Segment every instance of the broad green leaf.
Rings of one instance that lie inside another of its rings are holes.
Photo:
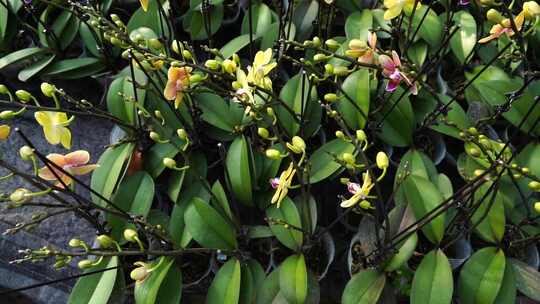
[[[446,116],[441,116],[430,125],[430,128],[436,131],[458,139],[462,139],[459,136],[460,130],[466,129],[472,126],[472,123],[464,110],[457,101],[453,101],[448,107],[448,111]],[[421,122],[426,118],[428,114],[435,110],[438,104],[437,99],[430,94],[420,94],[418,99],[415,102],[415,113]],[[438,94],[437,97],[440,102],[447,104],[452,100],[448,95]],[[418,107],[422,108],[423,115],[419,115]],[[449,125],[448,123],[457,125],[457,128]]]
[[[209,11],[210,20],[209,24],[205,25],[206,20],[207,20],[200,10],[194,11],[189,11],[184,17],[184,29],[190,33],[192,39],[197,40],[203,40],[208,38],[208,33],[211,36],[217,32],[221,26],[223,20],[224,12],[224,7],[220,4],[211,7]]]
[[[276,298],[281,297],[280,290],[280,284],[279,280],[280,274],[280,268],[277,268],[273,271],[265,278],[257,292],[257,304],[271,304],[275,303]]]
[[[279,283],[280,289],[289,304],[301,304],[305,303],[308,291],[308,274],[303,253],[298,255],[293,255],[284,260],[279,269]]]
[[[261,40],[261,44],[260,48],[263,50],[273,47],[278,39],[282,37],[278,32],[280,28],[279,22],[273,22],[270,26],[266,33],[262,36]],[[285,32],[283,37],[287,37],[286,40],[294,40],[296,33],[296,26],[292,23],[286,23],[284,26]]]
[[[404,90],[400,87],[391,94],[389,99],[386,100],[384,105],[381,110],[381,114],[378,116],[378,120],[383,119],[381,132],[377,134],[383,141],[390,145],[400,147],[409,146],[412,142],[412,136],[414,129],[414,113],[408,96],[409,92],[406,92],[404,97],[400,99],[398,98],[403,94]]]
[[[99,57],[103,55],[101,53],[98,48],[98,47],[101,42],[96,41],[96,37],[92,34],[92,31],[87,24],[83,22],[83,23],[80,24],[79,33],[82,41],[87,50],[95,57]]]
[[[347,39],[359,39],[367,42],[369,30],[373,27],[373,17],[371,12],[369,9],[365,9],[361,11],[354,12],[347,17],[345,24],[345,31]]]
[[[341,303],[344,304],[376,304],[386,283],[386,278],[385,274],[378,271],[369,269],[370,270],[363,270],[352,276],[352,277],[346,285],[342,296]]]
[[[72,42],[76,36],[79,29],[80,19],[69,11],[64,9],[55,20],[51,27],[52,30],[55,34],[58,40],[59,46],[61,50],[65,50]]]
[[[236,198],[242,203],[249,206],[253,205],[252,198],[252,179],[250,169],[250,148],[246,139],[244,136],[238,136],[232,143],[229,148],[226,159],[226,173],[231,185],[231,189]]]
[[[160,2],[163,6],[163,11],[166,12],[169,10],[169,6],[168,1],[158,1],[150,0],[149,2],[148,11],[145,12],[142,8],[138,8],[132,15],[127,25],[128,32],[130,33],[134,30],[141,27],[147,27],[153,30],[157,35],[162,36],[160,35],[169,36],[168,27],[164,25],[163,30],[159,19],[164,20],[168,18],[168,16],[160,16],[160,12],[158,6]]]
[[[211,189],[212,193],[211,205],[225,218],[231,221],[235,218],[234,217],[230,208],[228,200],[224,189],[219,180],[216,180]]]
[[[421,67],[423,64],[427,56],[428,52],[428,44],[423,41],[417,41],[410,46],[407,51],[407,54],[411,61],[419,67]]]
[[[401,245],[398,250],[398,252],[394,255],[392,257],[386,266],[385,265],[384,271],[389,272],[395,271],[405,264],[410,258],[413,254],[416,247],[418,241],[418,237],[416,233],[411,234]]]
[[[41,59],[33,63],[29,66],[19,71],[18,75],[18,79],[21,81],[25,82],[29,79],[37,74],[38,74],[43,70],[50,64],[53,62],[56,57],[56,55],[50,54],[52,55],[48,55]]]
[[[537,270],[523,262],[516,259],[511,258],[509,260],[513,268],[515,277],[515,281],[517,288],[520,292],[524,294],[528,297],[536,301],[540,301],[540,274]]]
[[[44,48],[34,47],[32,48],[27,48],[13,52],[4,56],[4,57],[0,58],[0,69],[2,69],[7,66],[9,65],[31,57],[40,54],[49,52],[48,50]]]
[[[366,123],[369,111],[370,101],[370,77],[368,69],[361,69],[349,75],[344,81],[342,85],[342,90],[338,107],[339,110],[348,127],[355,130],[358,129],[363,129]]]
[[[474,253],[468,261],[466,262],[461,270],[459,280],[459,298],[463,304],[476,303],[493,303],[495,300],[502,284],[505,271],[505,256],[503,251],[494,247],[485,247]]]
[[[193,100],[195,100],[202,111],[201,118],[213,126],[229,133],[233,134],[236,126],[241,125],[244,117],[244,109],[237,103],[224,100],[221,96],[210,93],[200,93],[193,96]]]
[[[188,157],[190,165],[187,170],[179,171],[175,171],[171,172],[169,179],[169,185],[167,193],[172,202],[178,203],[179,199],[185,199],[188,190],[189,191],[193,184],[200,184],[200,180],[206,178],[207,174],[208,166],[206,158],[204,154],[199,152],[193,152]],[[183,196],[180,196],[180,192],[182,192]],[[185,191],[181,191],[185,187]]]
[[[301,0],[295,4],[295,6],[292,19],[296,28],[296,41],[303,41],[307,39],[310,35],[313,29],[313,21],[317,19],[318,15],[319,7],[319,2],[315,0]]]
[[[153,178],[157,178],[165,169],[165,165],[163,163],[163,158],[173,158],[181,151],[178,147],[170,143],[155,143],[149,150],[146,154],[144,160],[144,167],[146,171],[150,173]],[[178,166],[183,166],[183,164],[179,163]]]
[[[297,228],[301,228],[301,220],[300,215],[296,206],[290,198],[286,197],[281,203],[281,205],[279,209],[276,204],[272,205],[266,209],[266,214],[268,218],[282,221]],[[283,223],[274,223],[270,222],[270,228],[273,233],[280,242],[287,247],[293,250],[298,250],[301,248],[303,241],[303,233],[297,229],[291,227],[285,228]]]
[[[422,260],[417,270],[415,271],[411,289],[411,294],[410,298],[412,304],[421,304],[425,303],[440,304],[450,304],[452,300],[453,286],[452,270],[449,262],[445,254],[440,249],[429,252]]]
[[[239,304],[241,279],[241,268],[240,263],[236,258],[232,258],[220,268],[208,290],[206,304]]]
[[[68,302],[70,304],[107,304],[113,290],[113,288],[117,279],[117,275],[123,275],[118,273],[118,268],[114,268],[119,266],[118,257],[112,257],[110,258],[105,258],[101,263],[96,266],[91,268],[86,272],[92,272],[112,268],[112,269],[96,273],[79,278],[72,290]]]
[[[483,184],[477,191],[474,196],[475,200],[474,201],[475,204],[480,204],[472,216],[471,221],[473,225],[477,225],[475,230],[481,238],[488,242],[495,243],[500,242],[504,234],[505,228],[505,219],[504,204],[502,198],[498,193],[493,192],[497,190],[493,188],[485,198],[484,197],[492,184],[489,182]],[[479,202],[483,199],[482,203]]]
[[[250,43],[250,39],[249,34],[244,34],[246,35],[242,35],[238,36],[231,40],[221,48],[220,52],[225,59],[229,58],[234,54],[241,50],[242,49]]]
[[[58,61],[53,64],[48,66],[43,72],[46,76],[53,78],[70,79],[75,79],[93,75],[105,68],[103,64],[99,59],[90,57],[83,58],[67,59]]]
[[[134,148],[134,144],[130,143],[126,143],[118,146],[107,148],[103,154],[100,157],[98,161],[99,167],[93,172],[91,180],[91,188],[105,198],[110,200],[111,197],[116,185],[121,177],[125,162],[129,159]],[[93,202],[107,208],[107,203],[101,199],[96,194],[91,194]]]
[[[300,73],[289,79],[281,91],[279,96],[286,105],[281,105],[277,107],[276,113],[280,124],[286,131],[288,135],[292,137],[298,133],[300,129],[299,122],[303,122],[303,133],[305,137],[309,137],[316,129],[320,127],[320,120],[322,111],[317,99],[317,91],[315,87],[310,85],[308,76]],[[295,116],[290,113],[293,112]]]
[[[259,37],[265,35],[269,28],[272,22],[272,12],[270,8],[266,4],[262,3],[258,3],[251,6],[251,17],[252,33],[253,37]],[[249,14],[246,10],[241,26],[241,34],[247,35],[249,40]]]
[[[443,30],[443,24],[435,12],[426,5],[421,6],[416,8],[413,18],[411,30],[411,34],[415,32],[418,28],[418,35],[427,42],[430,46],[432,51],[436,51],[439,46],[441,42]],[[425,19],[426,10],[429,10]],[[407,20],[409,18],[404,18]]]
[[[450,47],[455,56],[457,57],[461,64],[464,64],[466,59],[474,49],[477,41],[477,34],[476,36],[477,29],[476,22],[474,18],[470,13],[465,10],[460,10],[453,15],[453,20],[458,28],[457,32],[452,37],[450,40]]]
[[[9,12],[8,8],[4,5],[1,5],[0,3],[0,41],[3,41],[6,35],[8,24],[8,20]],[[8,2],[4,2],[2,3],[6,3]]]
[[[309,164],[311,164],[310,171],[310,183],[316,183],[329,177],[342,167],[335,159],[345,153],[352,153],[354,149],[354,145],[340,139],[335,139],[325,144],[315,151],[310,158]]]
[[[126,177],[120,184],[117,191],[112,200],[116,206],[132,215],[136,215],[144,217],[147,215],[150,210],[154,196],[154,182],[150,175],[142,170],[133,175]],[[122,238],[123,230],[128,227],[125,218],[114,215],[108,215],[108,222],[112,229],[112,235],[114,239],[119,240]]]
[[[261,265],[254,259],[251,259],[241,265],[241,278],[240,299],[239,303],[248,304],[255,303],[257,296],[257,292],[262,284],[265,278],[265,273]]]
[[[442,203],[443,202],[443,198],[437,187],[430,181],[422,177],[414,175],[410,175],[403,181],[403,188],[407,202],[412,208],[415,217],[419,220]],[[441,241],[444,233],[445,213],[442,213],[433,219],[421,229],[425,235],[431,242],[436,244]]]
[[[208,204],[199,198],[193,198],[184,215],[184,219],[186,227],[193,239],[203,246],[209,248],[232,250],[237,247],[235,232],[228,222],[213,208]]]
[[[174,299],[179,300],[181,296],[181,286],[169,286],[174,287],[167,290],[163,288],[167,280],[175,281],[181,283],[181,274],[179,270],[175,269],[173,257],[161,257],[162,261],[153,263],[162,263],[157,267],[141,282],[136,282],[134,290],[134,296],[136,304],[175,303]],[[164,297],[162,294],[166,293],[168,297]],[[160,301],[156,301],[159,297]]]
[[[507,258],[505,270],[501,287],[493,304],[515,303],[516,301],[517,292],[516,283],[515,272],[511,264],[512,260]],[[540,284],[540,277],[537,283]],[[540,288],[538,288],[537,292],[540,292]],[[540,297],[536,299],[540,301]]]
[[[126,71],[124,71],[110,84],[106,99],[108,111],[115,116],[123,121],[134,125],[136,121],[136,110],[133,102],[135,99],[134,83],[132,80],[131,73],[127,73],[128,76],[121,75]],[[138,69],[134,69],[134,73],[136,82],[135,86],[143,86],[147,84],[148,80],[144,73]],[[146,90],[142,89],[137,89],[137,103],[143,106],[145,100]]]

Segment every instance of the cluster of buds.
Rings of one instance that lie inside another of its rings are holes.
[[[492,162],[496,162],[498,172],[505,170],[504,166],[512,157],[512,150],[504,143],[493,140],[482,134],[480,134],[476,128],[472,127],[458,134],[465,142],[464,147],[466,154],[475,160],[480,165],[485,168],[491,166]],[[478,169],[473,173],[477,176],[483,174],[484,170]],[[516,179],[521,176],[515,175]]]

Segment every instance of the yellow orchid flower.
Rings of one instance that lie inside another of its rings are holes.
[[[143,11],[147,12],[148,10],[149,0],[139,0],[141,6],[143,10]]]
[[[248,79],[245,73],[242,69],[238,68],[236,71],[236,80],[233,84],[233,88],[236,89],[235,96],[232,101],[248,104],[246,108],[245,113],[250,113],[251,107],[255,103],[252,91],[254,89],[248,84]]]
[[[487,43],[495,39],[498,39],[501,35],[505,34],[509,38],[515,34],[512,25],[512,23],[509,18],[507,18],[492,26],[490,30],[490,35],[479,40],[478,42],[481,44]],[[514,23],[518,31],[520,31],[523,25],[526,13],[522,12],[514,19]]]
[[[524,3],[523,4],[523,8],[522,12],[526,20],[535,20],[539,15],[540,17],[540,5],[534,1],[528,1]]]
[[[62,112],[44,111],[37,111],[34,115],[37,122],[42,126],[46,140],[51,144],[55,145],[61,143],[66,149],[70,149],[71,145],[71,132],[67,127],[75,117],[73,116],[69,119],[67,118],[67,114]]]
[[[9,137],[10,131],[11,129],[9,125],[0,125],[0,140],[5,140]]]
[[[247,80],[252,83],[267,89],[272,89],[272,83],[269,77],[266,77],[270,72],[273,69],[277,66],[277,62],[270,62],[272,59],[272,50],[273,49],[269,48],[265,51],[258,51],[255,56],[252,67],[248,67],[248,71]]]
[[[348,186],[348,190],[353,196],[347,200],[341,202],[340,206],[343,208],[347,208],[355,206],[360,201],[362,207],[367,206],[371,206],[367,200],[368,198],[372,198],[374,197],[369,195],[369,194],[374,185],[368,172],[363,173],[363,182],[362,186],[356,183],[349,182],[347,185]],[[364,203],[365,200],[368,203]]]
[[[384,14],[384,20],[390,20],[400,15],[403,10],[406,14],[410,14],[413,11],[416,0],[384,0],[384,5],[387,9]],[[422,5],[419,0],[415,7],[418,8]]]
[[[189,87],[189,80],[192,69],[191,67],[170,67],[168,71],[168,80],[166,86],[164,90],[164,95],[167,100],[175,100],[175,108],[179,107],[183,99],[184,94],[184,90]]]
[[[287,196],[288,191],[291,186],[292,180],[296,172],[296,168],[295,170],[292,161],[289,166],[286,170],[282,172],[279,178],[274,178],[270,180],[271,187],[277,190],[271,200],[271,204],[277,203],[277,206],[279,209],[281,201]]]
[[[54,153],[47,155],[47,159],[63,169],[70,174],[75,176],[88,174],[99,166],[96,164],[87,164],[90,160],[90,154],[84,150],[79,150],[63,155]],[[52,170],[46,165],[39,170],[38,175],[40,178],[50,181],[59,181],[55,186],[62,188],[63,186],[60,180],[67,185],[71,184],[72,178],[61,171],[51,166]]]

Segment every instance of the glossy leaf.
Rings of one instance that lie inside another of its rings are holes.
[[[361,69],[349,75],[344,81],[342,85],[342,90],[338,106],[340,112],[348,127],[355,130],[358,129],[363,129],[366,123],[369,111],[370,101],[370,77],[368,69]]]
[[[378,118],[379,120],[385,118],[382,123],[381,132],[377,134],[383,141],[390,145],[400,147],[409,146],[412,142],[412,136],[414,129],[414,114],[408,95],[408,91],[402,99],[398,98],[403,94],[403,89],[399,88],[391,94],[389,99],[386,100],[381,112],[383,116]],[[395,103],[396,107],[392,107]]]
[[[27,48],[13,52],[4,56],[4,57],[0,58],[0,69],[2,69],[9,65],[31,57],[40,54],[48,52],[48,50],[44,48],[34,47],[32,48]]]
[[[477,40],[477,34],[476,36],[477,29],[476,22],[473,16],[468,12],[464,10],[460,10],[453,15],[453,20],[458,28],[456,33],[450,40],[450,47],[453,53],[463,65],[470,54],[473,50],[476,44]]]
[[[359,39],[367,42],[369,29],[373,28],[373,19],[371,11],[369,9],[365,9],[361,11],[354,12],[347,17],[345,24],[345,32],[348,39]]]
[[[302,0],[297,3],[293,13],[293,17],[292,19],[296,28],[296,41],[303,41],[307,39],[311,33],[313,29],[313,21],[317,19],[319,8],[319,2],[315,0]]]
[[[142,282],[136,282],[134,290],[134,296],[136,304],[172,303],[178,303],[180,299],[182,290],[181,285],[169,286],[173,288],[164,288],[167,283],[177,282],[181,284],[181,272],[174,265],[174,259],[170,257],[162,257],[159,259],[164,259],[159,266],[152,271]]]
[[[304,304],[307,297],[308,289],[307,267],[306,269],[305,259],[303,253],[298,255],[293,255],[284,260],[279,269],[279,284],[281,292],[289,304]]]
[[[249,34],[245,34],[237,37],[231,40],[221,48],[220,52],[223,56],[226,59],[231,57],[231,56],[239,51],[249,44],[250,40]]]
[[[206,304],[239,304],[241,280],[241,268],[240,263],[235,257],[223,265],[217,273],[213,281],[208,290]]]
[[[70,79],[75,79],[93,75],[105,68],[105,67],[100,60],[96,58],[87,57],[85,58],[66,59],[64,60],[58,61],[53,64],[48,66],[43,72],[46,76],[53,78]]]
[[[236,248],[237,244],[235,232],[228,222],[213,208],[208,204],[199,198],[193,198],[184,215],[184,219],[186,227],[189,232],[193,237],[193,239],[203,246],[209,248],[232,250]]]
[[[228,151],[226,159],[226,173],[230,183],[232,192],[239,201],[244,204],[249,206],[253,204],[252,199],[252,180],[250,168],[250,154],[248,142],[244,136],[238,136],[231,144]]]
[[[68,300],[68,304],[86,304],[90,303],[95,304],[107,304],[113,290],[118,275],[122,275],[116,267],[119,266],[118,257],[113,257],[109,258],[105,258],[101,263],[96,266],[91,268],[86,272],[91,272],[111,268],[112,269],[96,273],[79,278],[72,290]]]
[[[494,302],[495,304],[514,303],[516,302],[517,290],[516,277],[513,265],[511,265],[513,259],[506,259],[506,265],[502,283],[501,287]],[[540,283],[540,277],[537,283]]]
[[[301,219],[297,208],[290,198],[286,197],[281,203],[280,209],[276,205],[272,205],[266,209],[266,214],[268,218],[279,220],[285,222],[281,223],[270,223],[270,228],[272,232],[281,243],[292,250],[299,250],[303,242],[303,235],[301,231],[290,227],[286,228],[284,227],[284,223],[297,227],[301,227]]]
[[[521,261],[514,259],[509,259],[512,268],[513,267],[517,289],[528,297],[536,301],[540,301],[540,272],[537,270]]]
[[[493,188],[485,198],[484,198],[492,183],[484,183],[475,194],[475,204],[480,204],[472,216],[471,221],[476,226],[475,230],[481,238],[488,242],[496,243],[500,242],[504,234],[505,228],[505,219],[504,204],[501,196],[493,192],[497,190]],[[479,201],[483,199],[481,203]]]
[[[425,40],[429,44],[433,51],[437,50],[441,42],[443,30],[443,24],[435,12],[426,5],[421,6],[417,7],[413,17],[412,25],[411,29],[411,33],[414,33],[418,28],[418,36]],[[426,16],[424,19],[424,14]]]
[[[251,6],[251,17],[252,33],[253,37],[259,37],[265,35],[269,28],[272,22],[272,12],[270,8],[266,4],[262,3],[258,3]],[[249,40],[249,17],[250,15],[247,11],[241,25],[241,34],[248,36],[248,42]]]
[[[352,144],[340,139],[335,139],[329,142],[328,142],[315,151],[312,155],[310,159],[311,166],[310,171],[310,182],[315,183],[319,182],[329,177],[336,172],[342,167],[339,163],[335,161],[336,158],[344,153],[352,153],[354,147]]]
[[[399,248],[397,253],[392,257],[384,269],[385,271],[390,272],[397,270],[407,262],[413,254],[416,247],[418,241],[418,237],[416,233],[411,234]]]
[[[55,60],[56,56],[57,55],[48,55],[33,63],[29,66],[19,71],[18,75],[18,79],[21,81],[25,82],[29,79],[38,74],[42,71],[50,64]]]
[[[163,162],[163,158],[173,158],[181,151],[177,146],[170,143],[156,143],[149,149],[145,156],[144,163],[145,170],[149,172],[152,177],[155,178],[159,176],[166,168]],[[182,167],[182,164],[178,165]]]
[[[376,270],[363,270],[353,275],[347,284],[343,293],[341,301],[342,304],[368,304],[377,303],[386,282],[386,275]]]
[[[463,304],[476,303],[492,303],[494,302],[501,287],[505,271],[505,256],[503,251],[493,247],[486,247],[474,253],[468,261],[466,262],[461,270],[459,280],[459,297]]]
[[[410,298],[412,304],[432,303],[435,304],[448,304],[452,302],[453,285],[452,270],[449,262],[445,254],[440,249],[431,251],[424,257],[414,274],[411,290],[411,294]]]

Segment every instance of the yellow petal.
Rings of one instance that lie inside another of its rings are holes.
[[[140,2],[140,4],[142,8],[145,12],[149,10],[148,9],[149,0],[139,0]]]
[[[401,13],[402,9],[402,7],[400,6],[393,6],[384,12],[384,19],[386,20],[390,20],[396,17]]]
[[[60,125],[67,122],[68,120],[67,114],[62,112],[55,112],[49,111],[47,112],[46,112],[50,119],[52,124],[56,125]]]
[[[64,127],[57,127],[49,125],[44,125],[43,128],[44,134],[46,139],[50,144],[55,145],[59,144],[60,143],[61,133],[61,129]]]
[[[181,104],[182,103],[184,94],[181,92],[177,92],[177,94],[175,100],[175,109],[178,109]]]
[[[0,140],[5,140],[8,138],[11,129],[9,125],[0,125]]]
[[[65,149],[70,149],[71,147],[71,134],[70,130],[64,127],[63,127],[60,134],[60,140]]]
[[[51,125],[51,121],[48,115],[46,113],[48,112],[39,111],[34,113],[34,116],[36,120],[40,125],[45,126]]]

